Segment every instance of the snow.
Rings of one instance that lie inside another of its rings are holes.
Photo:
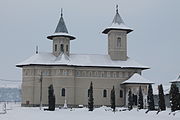
[[[160,114],[156,114],[156,111],[145,113],[146,110],[140,110],[138,112],[136,108],[130,111],[121,111],[125,108],[117,108],[117,110],[115,113],[111,111],[109,107],[105,107],[95,108],[95,110],[91,112],[86,108],[82,108],[62,109],[57,109],[54,111],[47,111],[39,110],[39,108],[35,107],[30,107],[32,108],[26,107],[18,107],[17,105],[10,107],[7,104],[7,108],[11,108],[12,109],[8,109],[6,114],[0,114],[0,119],[3,120],[121,120],[133,120],[131,119],[138,120],[179,120],[180,118],[180,111],[177,111],[175,115],[171,114],[169,116],[170,110],[169,108],[168,110],[158,113]]]
[[[170,85],[163,85],[164,94],[166,95],[169,94],[170,90]],[[158,85],[154,85],[152,86],[153,90],[153,94],[155,95],[158,95]]]
[[[61,55],[57,57],[55,56],[51,53],[40,53],[32,56],[26,60],[16,65],[16,66],[20,67],[26,65],[66,65],[73,66],[90,66],[107,67],[113,67],[130,68],[135,68],[148,69],[149,67],[141,65],[135,61],[133,59],[129,58],[125,61],[120,61],[120,60],[115,61],[111,60],[110,56],[109,55],[105,55],[89,54],[70,54],[70,56],[64,55],[66,54],[61,54]]]
[[[111,26],[106,28],[107,29],[116,29],[129,30],[133,30],[133,29],[122,23],[120,24],[116,23],[112,23],[112,25]]]
[[[47,37],[50,39],[54,37],[60,36],[65,37],[70,37],[71,40],[75,39],[74,35],[70,35],[72,34],[61,32],[57,32],[59,33],[54,33],[51,35]]]
[[[122,83],[123,84],[137,84],[135,83],[140,84],[152,84],[154,83],[146,79],[137,73],[134,74],[134,75],[127,80]]]

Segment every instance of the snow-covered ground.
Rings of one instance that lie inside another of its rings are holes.
[[[168,111],[160,112],[157,116],[156,112],[150,112],[146,114],[145,111],[147,110],[143,110],[137,111],[137,109],[133,109],[132,111],[119,111],[124,108],[118,108],[118,111],[114,113],[111,110],[110,112],[110,108],[105,107],[97,108],[92,112],[89,112],[87,108],[83,108],[63,109],[57,109],[54,111],[47,111],[39,110],[39,108],[37,107],[33,108],[27,107],[22,107],[15,105],[8,104],[7,107],[8,109],[6,114],[0,114],[0,120],[180,120],[180,111],[176,112],[176,114],[175,115],[171,114],[169,116],[170,109],[166,110]],[[3,105],[1,104],[0,104],[1,107]],[[2,112],[1,109],[0,112]]]

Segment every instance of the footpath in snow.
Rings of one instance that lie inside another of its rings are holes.
[[[175,115],[171,114],[169,116],[170,110],[171,109],[167,109],[166,111],[161,112],[158,114],[156,114],[155,110],[154,112],[150,112],[146,114],[146,110],[143,110],[137,111],[137,109],[134,109],[130,111],[122,111],[120,110],[124,108],[117,108],[117,112],[112,112],[109,107],[94,108],[96,109],[92,112],[88,111],[88,109],[86,108],[82,108],[62,109],[58,109],[58,108],[54,111],[47,111],[39,110],[39,108],[37,107],[31,108],[33,107],[21,107],[16,105],[14,106],[8,106],[7,104],[7,108],[12,108],[6,111],[8,112],[5,114],[0,114],[0,120],[180,120],[180,111],[177,111]],[[1,113],[3,111],[1,110],[0,110]]]

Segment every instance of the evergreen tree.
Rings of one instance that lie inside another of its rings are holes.
[[[128,98],[128,108],[130,111],[133,107],[132,108],[133,102],[133,98],[132,94],[131,89],[129,89]]]
[[[179,92],[179,88],[178,91],[179,93],[178,93],[177,101],[178,101],[178,108],[177,109],[180,110],[180,92]],[[178,87],[177,87],[178,88]]]
[[[162,84],[158,86],[159,96],[159,110],[161,111],[166,110],[165,100],[164,97],[164,93]]]
[[[89,111],[93,111],[94,107],[94,103],[93,92],[93,83],[91,81],[90,86],[88,93],[89,91],[88,95],[89,93],[88,105]]]
[[[48,101],[49,109],[47,110],[54,111],[55,109],[55,98],[54,91],[52,83],[48,88]]]
[[[115,111],[115,106],[116,108],[115,101],[115,90],[113,85],[113,89],[111,91],[111,107],[113,110],[114,113]]]
[[[177,84],[172,83],[171,86],[170,93],[170,97],[171,111],[173,112],[179,109],[179,102],[180,100],[178,100],[179,98],[179,91],[177,86],[175,85]]]
[[[150,84],[149,83],[148,90],[148,94],[147,98],[148,106],[148,110],[155,110],[154,100],[153,93],[152,85]]]
[[[139,91],[138,104],[138,109],[143,109],[144,104],[143,101],[143,96],[141,86],[139,87]]]

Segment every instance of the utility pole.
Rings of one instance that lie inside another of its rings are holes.
[[[41,71],[40,80],[40,110],[42,110],[42,73]]]

